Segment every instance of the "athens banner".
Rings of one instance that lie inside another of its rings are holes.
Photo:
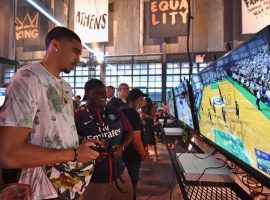
[[[74,23],[74,29],[75,31],[80,37],[84,43],[108,42],[108,0],[79,0],[75,2]]]
[[[189,12],[188,5],[188,0],[151,0],[150,5],[146,3],[145,13],[146,21],[148,22],[149,32],[149,37],[168,37],[183,36],[187,34],[188,12]]]
[[[266,26],[270,24],[270,0],[242,0],[242,33],[245,34],[255,33],[257,32]]]
[[[48,31],[48,23],[49,23],[47,18],[31,5],[25,1],[18,1],[17,9],[16,24],[16,47],[23,47],[23,51],[25,52],[38,51],[45,50],[45,43],[44,43],[46,35]],[[49,8],[49,5],[47,5],[45,0],[40,2],[44,5],[44,8]]]

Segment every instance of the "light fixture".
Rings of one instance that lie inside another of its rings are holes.
[[[32,5],[44,15],[53,22],[57,25],[60,26],[64,26],[58,21],[51,15],[45,10],[34,1],[32,0],[25,0],[28,2]]]
[[[98,49],[94,49],[94,55],[96,58],[96,60],[98,64],[102,64],[104,61],[104,54]]]
[[[93,53],[93,51],[89,46],[84,43],[82,43],[82,47],[83,45],[89,52]]]
[[[54,18],[54,16],[53,16],[49,13],[43,8],[34,1],[32,0],[25,0],[28,2],[38,10],[44,15],[58,26],[63,26],[59,21]],[[86,48],[89,52],[93,53],[93,50],[88,46],[84,43],[82,41],[82,46]]]
[[[86,64],[88,60],[86,58],[80,57],[80,62],[85,63]]]

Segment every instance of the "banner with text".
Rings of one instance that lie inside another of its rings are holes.
[[[151,0],[149,5],[148,3],[149,8],[145,8],[145,13],[146,21],[148,21],[149,33],[149,37],[155,38],[156,37],[169,37],[184,36],[187,34],[188,12],[189,11],[188,6],[188,0]]]
[[[109,26],[108,19],[108,0],[79,0],[81,1],[75,4],[74,21],[74,30],[80,37],[83,42],[86,43],[107,42],[108,40],[108,24]]]
[[[42,14],[35,9],[35,8],[25,1],[18,1],[17,7],[16,26],[16,47],[23,47],[23,51],[25,52],[38,51],[45,50],[45,38],[48,31],[48,24],[49,22],[47,18]],[[45,8],[49,8],[49,5],[46,4],[46,1],[42,1],[43,4]]]
[[[266,26],[270,24],[270,0],[242,0],[242,34],[246,34],[255,33],[257,32]]]

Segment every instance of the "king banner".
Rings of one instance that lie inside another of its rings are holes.
[[[25,1],[18,1],[18,6],[16,20],[16,47],[23,47],[23,52],[40,51],[45,50],[45,45],[44,43],[45,37],[48,31],[48,19],[44,16],[37,10],[35,8]]]

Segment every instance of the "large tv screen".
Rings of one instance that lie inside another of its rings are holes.
[[[191,106],[190,101],[188,87],[188,83],[185,79],[185,81],[180,82],[180,84],[174,88],[175,94],[175,101],[177,113],[178,120],[184,123],[190,127],[190,128],[194,129],[192,114],[190,104]]]
[[[240,165],[250,172],[270,188],[270,62],[269,35],[270,31],[269,26],[244,43],[240,47],[236,48],[220,59],[213,63],[200,73],[192,77],[192,85],[195,102],[195,106],[200,129],[200,134],[232,158],[236,160]]]
[[[7,88],[4,88],[0,87],[0,107],[4,104],[5,98],[5,89]]]

